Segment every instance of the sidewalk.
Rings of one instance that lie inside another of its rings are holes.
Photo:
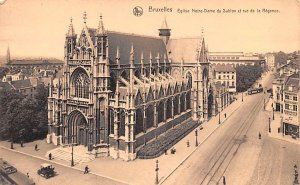
[[[238,99],[223,110],[220,114],[220,118],[221,124],[219,124],[219,117],[218,115],[209,120],[209,121],[202,124],[203,129],[198,132],[198,147],[195,147],[195,129],[175,145],[176,150],[176,154],[171,154],[169,150],[167,155],[163,155],[157,158],[148,160],[136,159],[135,161],[125,162],[120,159],[115,160],[110,157],[100,157],[90,162],[77,164],[75,168],[82,171],[87,164],[91,170],[91,173],[104,177],[108,177],[117,180],[130,184],[142,185],[143,184],[154,184],[156,159],[159,161],[159,182],[161,183],[177,169],[196,149],[201,149],[201,144],[217,129],[238,109],[241,104],[241,94],[239,94]],[[25,143],[22,149],[19,144],[14,144],[14,150],[24,153],[30,156],[42,159],[48,161],[46,155],[47,151],[51,150],[58,147],[51,144],[47,144],[44,139],[29,143]],[[52,162],[66,166],[70,165],[71,162],[53,159]],[[0,144],[1,148],[10,148],[10,143],[2,141]],[[37,143],[39,150],[35,152],[34,147]],[[187,142],[188,140],[191,146],[187,147]],[[223,117],[226,112],[227,118]],[[244,102],[247,97],[244,96]]]
[[[273,121],[272,117],[273,119],[272,104],[271,98],[266,106],[266,111],[269,111],[270,113],[271,122],[270,127],[271,125],[271,132],[268,133],[268,137],[269,136],[276,139],[282,140],[296,144],[299,144],[300,146],[300,138],[294,139],[289,135],[284,135],[282,132],[282,114],[279,112],[274,112],[274,119]],[[278,132],[278,128],[280,128],[280,132]]]

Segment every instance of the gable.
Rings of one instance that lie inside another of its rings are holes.
[[[147,102],[153,101],[154,99],[154,97],[152,89],[150,87],[147,97]]]
[[[136,106],[142,104],[143,103],[143,99],[141,94],[139,90],[138,91],[135,97],[135,104]]]
[[[162,86],[161,85],[158,98],[163,98],[164,96],[164,91]]]

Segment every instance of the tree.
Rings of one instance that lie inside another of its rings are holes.
[[[36,90],[36,94],[35,98],[27,97],[15,91],[8,91],[4,90],[0,91],[0,115],[2,119],[0,119],[0,139],[10,139],[15,142],[22,140],[29,141],[34,139],[41,138],[45,137],[47,130],[47,124],[48,119],[47,114],[47,102],[48,92],[47,88],[42,85],[38,85]]]
[[[253,66],[248,65],[246,66],[238,66],[236,67],[237,79],[237,91],[240,92],[246,91],[248,89],[261,77],[261,74],[263,70],[261,66],[257,65]]]

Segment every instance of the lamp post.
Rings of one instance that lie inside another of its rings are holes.
[[[270,116],[269,118],[269,133],[271,133],[271,129],[270,125],[271,121],[270,120]]]
[[[242,93],[242,103],[243,101],[243,91]]]
[[[220,111],[219,114],[219,124],[221,124],[220,115]]]
[[[273,121],[274,119],[274,108],[272,108],[273,114]]]
[[[265,106],[265,98],[264,101],[264,111],[266,107]]]
[[[74,156],[74,150],[73,152],[74,148],[73,150],[73,144],[72,142],[72,147],[71,160],[71,165],[73,168],[74,164],[74,159],[73,154]]]
[[[159,184],[158,173],[159,169],[158,164],[158,160],[156,160],[156,169],[155,167],[156,175],[155,184]]]
[[[71,159],[71,165],[73,168],[74,164],[74,147],[73,149],[74,141],[74,135],[72,135],[72,140],[71,147],[72,145]]]
[[[198,142],[197,138],[198,134],[198,130],[196,128],[195,133],[196,141],[195,146],[197,147],[198,146]]]

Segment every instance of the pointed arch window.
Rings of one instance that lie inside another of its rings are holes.
[[[81,71],[78,71],[77,75],[76,73],[73,79],[74,95],[75,97],[88,99],[89,97],[89,89],[90,81],[87,74]]]

